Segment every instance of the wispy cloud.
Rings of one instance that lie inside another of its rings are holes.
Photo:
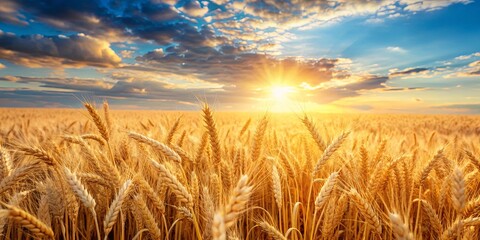
[[[396,46],[390,46],[386,48],[388,51],[396,53],[405,53],[408,52],[404,49],[400,47]]]

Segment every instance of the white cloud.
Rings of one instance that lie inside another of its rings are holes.
[[[391,46],[387,47],[387,50],[391,52],[399,53],[403,53],[407,52],[406,50],[400,47],[396,46]]]
[[[473,57],[480,57],[480,52],[475,52],[477,53],[473,53],[468,55],[462,55],[455,58],[455,60],[467,60]]]

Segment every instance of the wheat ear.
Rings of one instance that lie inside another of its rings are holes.
[[[251,156],[251,160],[253,161],[257,160],[260,156],[262,145],[263,139],[267,128],[268,122],[267,118],[266,116],[261,119],[261,120],[259,124],[256,129],[253,140],[252,147]]]
[[[309,119],[307,115],[306,114],[302,120],[302,123],[306,126],[316,144],[320,150],[320,151],[324,151],[326,147],[326,144],[321,137],[314,123]]]
[[[392,230],[397,240],[413,240],[414,238],[407,225],[407,224],[404,223],[399,214],[395,213],[389,213],[389,217],[392,225]]]
[[[188,207],[193,207],[193,200],[192,196],[188,191],[187,189],[164,165],[159,163],[152,159],[150,159],[150,161],[154,167],[155,166],[159,171],[160,175],[160,179],[166,183],[166,184],[172,191],[176,196],[179,202],[187,204]]]
[[[465,183],[463,173],[463,172],[457,165],[454,170],[452,180],[452,202],[454,207],[458,214],[462,213],[465,206],[466,199],[465,192]]]
[[[22,151],[24,154],[33,156],[40,160],[46,164],[50,166],[54,166],[57,164],[57,160],[50,154],[45,150],[35,147],[27,147],[22,146],[18,147],[18,150]]]
[[[225,221],[222,215],[223,214],[218,213],[214,215],[212,226],[212,236],[213,240],[226,240],[226,228]]]
[[[283,199],[282,192],[282,188],[280,176],[278,170],[276,166],[274,165],[272,168],[272,186],[275,200],[279,209],[283,208],[282,207]]]
[[[140,221],[145,224],[145,225],[153,239],[161,239],[161,231],[158,226],[153,215],[146,205],[143,199],[140,195],[138,195],[133,198],[135,204],[134,207],[134,211],[137,213],[134,215],[138,217],[137,221]]]
[[[313,172],[313,174],[314,176],[327,161],[333,154],[335,152],[336,152],[341,145],[347,137],[349,134],[349,132],[346,132],[337,137],[325,150],[324,152],[317,162],[315,166]]]
[[[166,145],[158,141],[140,134],[132,132],[129,132],[129,137],[139,142],[147,144],[151,146],[155,149],[161,152],[170,159],[176,162],[181,163],[181,159],[179,155],[176,152]]]
[[[262,229],[269,237],[270,238],[274,240],[287,240],[287,238],[278,230],[267,222],[265,221],[263,221],[258,224]]]
[[[249,200],[253,187],[248,185],[248,176],[246,175],[241,176],[241,177],[233,191],[232,195],[228,203],[225,207],[223,214],[225,220],[225,224],[227,228],[233,225],[235,221],[244,210]]]
[[[348,194],[359,210],[361,214],[365,217],[367,223],[371,225],[377,233],[381,233],[382,228],[380,222],[380,221],[377,215],[370,204],[358,193],[356,189],[352,188]]]
[[[166,143],[169,144],[172,142],[173,137],[179,126],[179,125],[181,118],[180,116],[175,122],[174,125],[173,125],[168,133],[168,134],[165,140]]]
[[[3,204],[7,210],[0,210],[2,214],[7,216],[11,219],[16,223],[27,229],[31,232],[38,237],[48,237],[52,239],[54,238],[54,234],[51,228],[46,225],[41,221],[34,216],[30,214],[23,210],[13,206],[5,204]]]
[[[328,200],[334,188],[338,178],[339,174],[338,172],[333,172],[328,178],[322,187],[316,198],[315,203],[315,207],[316,211],[320,210]]]
[[[429,202],[423,199],[415,199],[414,202],[419,201],[421,202],[424,210],[430,221],[430,223],[435,232],[440,235],[442,233],[442,229],[443,229],[441,221],[438,215]]]
[[[123,203],[125,199],[128,194],[132,181],[131,180],[127,180],[122,186],[119,190],[115,198],[112,202],[106,214],[104,221],[104,228],[105,240],[108,239],[108,235],[112,229],[117,219],[121,209]]]
[[[215,122],[213,116],[213,115],[207,103],[206,105],[206,102],[203,106],[202,110],[205,124],[206,129],[207,127],[208,134],[210,138],[210,143],[213,154],[214,163],[218,165],[221,161],[221,150],[217,131]]]
[[[95,108],[89,103],[84,103],[84,105],[88,112],[91,117],[92,117],[93,121],[94,122],[102,137],[103,138],[108,142],[109,138],[109,133],[108,129],[106,125],[102,120],[99,114]]]
[[[11,174],[12,170],[12,164],[11,157],[8,151],[0,145],[0,174],[1,179],[3,179]]]
[[[71,172],[68,168],[64,167],[64,172],[68,183],[77,197],[79,198],[82,203],[86,208],[91,210],[94,211],[96,204],[95,200],[85,187],[80,181],[75,174]]]
[[[423,170],[420,177],[420,185],[423,185],[429,174],[438,164],[438,161],[442,158],[443,154],[443,149],[440,149],[434,157],[427,165]]]

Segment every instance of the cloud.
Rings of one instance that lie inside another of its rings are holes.
[[[103,90],[112,88],[115,83],[111,81],[107,81],[99,79],[93,79],[71,78],[56,78],[52,77],[40,78],[31,77],[15,76],[11,76],[7,75],[7,76],[0,77],[0,81],[3,81],[19,83],[39,83],[39,87],[50,88],[54,88],[63,90],[92,91]]]
[[[268,55],[251,53],[242,53],[240,49],[229,46],[224,46],[218,49],[211,47],[199,47],[191,49],[187,49],[180,47],[172,47],[165,50],[157,50],[149,52],[136,58],[139,65],[145,67],[142,69],[137,66],[126,66],[125,69],[137,69],[174,74],[193,75],[197,78],[208,82],[221,83],[225,85],[236,85],[237,87],[266,84],[276,81],[284,81],[292,85],[298,85],[303,82],[313,85],[317,85],[330,80],[336,75],[344,73],[335,66],[339,63],[339,59],[312,59],[306,60],[291,58],[279,59]]]
[[[428,72],[430,70],[427,68],[407,68],[407,69],[400,71],[394,71],[390,73],[390,76],[393,77],[399,77],[411,75],[416,75],[416,74]]]
[[[476,61],[475,61],[469,64],[468,66],[471,67],[480,67],[480,60]]]
[[[456,60],[467,60],[472,58],[473,57],[480,57],[480,52],[475,52],[477,53],[471,53],[473,54],[459,56],[454,59]]]
[[[0,6],[0,22],[5,22],[17,25],[21,25],[24,26],[29,24],[26,20],[25,22],[25,16],[19,12],[18,11],[19,5],[15,1],[7,0],[2,0],[2,2]]]
[[[59,92],[75,94],[91,94],[98,97],[104,97],[124,99],[136,99],[165,101],[173,105],[180,103],[196,104],[198,97],[206,97],[231,106],[258,104],[258,100],[268,98],[271,88],[277,85],[285,85],[294,87],[297,94],[306,100],[322,103],[329,103],[343,98],[358,96],[366,91],[384,88],[388,77],[369,75],[358,75],[350,72],[347,66],[348,59],[279,59],[260,54],[229,55],[222,52],[232,52],[232,48],[221,50],[205,58],[203,51],[190,55],[182,52],[176,53],[173,48],[166,51],[160,50],[152,51],[136,59],[142,64],[124,64],[121,68],[99,69],[99,72],[107,76],[105,79],[58,78],[39,78],[19,76],[10,76],[0,77],[0,81],[6,81],[25,86],[37,86],[32,90],[55,89]],[[204,51],[209,52],[214,50],[210,49]],[[18,93],[10,92],[10,95]]]
[[[150,1],[136,0],[124,0],[106,1],[94,0],[72,1],[55,1],[45,5],[43,1],[31,0],[21,0],[17,1],[5,0],[0,9],[0,16],[11,20],[0,20],[10,22],[14,21],[21,22],[23,14],[28,15],[33,20],[41,22],[62,30],[82,32],[86,34],[111,41],[125,41],[152,40],[161,45],[168,45],[173,42],[183,44],[181,40],[203,39],[203,42],[216,42],[220,39],[232,45],[245,47],[260,46],[269,43],[279,44],[293,37],[288,31],[295,29],[307,29],[337,21],[343,18],[354,16],[372,16],[376,19],[391,18],[411,14],[420,11],[428,11],[443,8],[456,3],[469,4],[470,0],[394,0],[368,1],[363,0],[341,1],[294,1],[272,0],[248,0],[241,2],[228,0],[204,1],[191,0],[181,1],[168,1],[154,0]],[[257,51],[258,47],[251,47],[249,51]]]
[[[476,77],[480,76],[480,60],[478,60],[471,62],[469,62],[465,61],[475,57],[480,57],[480,52],[478,53],[473,53],[469,55],[466,55],[455,58],[455,60],[459,60],[463,62],[461,62],[456,64],[456,67],[452,70],[450,74],[444,76],[444,78],[465,78]]]
[[[433,108],[439,109],[442,110],[446,110],[453,113],[464,114],[480,114],[480,104],[472,103],[474,104],[451,104],[435,106]]]
[[[178,9],[181,11],[192,17],[202,17],[209,11],[208,6],[206,6],[204,5],[208,5],[208,2],[204,3],[202,3],[203,6],[201,6],[199,2],[195,0],[189,0],[191,1],[187,1],[181,8]]]
[[[387,47],[387,50],[391,52],[399,53],[403,53],[407,52],[406,50],[400,47],[396,46],[391,46]]]
[[[134,51],[130,50],[122,50],[120,53],[123,59],[124,58],[132,58],[134,53]]]
[[[13,34],[0,32],[0,58],[4,59],[16,64],[34,68],[45,67],[81,67],[85,66],[108,67],[112,67],[116,66],[120,63],[121,59],[110,47],[109,43],[105,41],[97,39],[87,35],[79,34],[68,36],[61,35],[55,36],[31,35],[17,36]]]
[[[390,78],[426,73],[430,70],[420,68],[396,70],[388,76],[384,76],[353,72],[343,59],[335,58],[306,59],[282,55],[283,43],[295,38],[293,32],[325,25],[352,16],[366,16],[377,21],[441,8],[456,3],[466,4],[470,1],[456,0],[392,0],[370,1],[363,0],[343,1],[301,1],[255,0],[236,1],[228,0],[199,1],[151,0],[115,0],[51,1],[22,0],[16,1],[7,0],[0,8],[0,22],[26,24],[30,21],[39,22],[59,31],[80,32],[85,34],[48,36],[38,35],[21,36],[0,32],[0,57],[15,64],[31,67],[80,67],[91,66],[103,68],[97,70],[105,78],[93,79],[67,78],[37,78],[18,76],[2,77],[1,81],[14,81],[19,85],[39,85],[41,89],[53,89],[67,93],[89,93],[99,96],[139,99],[172,103],[195,103],[195,96],[213,96],[223,102],[254,104],[256,99],[265,98],[269,85],[282,84],[293,86],[307,98],[321,102],[331,102],[342,98],[358,96],[369,91],[401,91],[409,88],[390,88],[385,85]],[[151,51],[134,51],[121,46],[118,54],[124,58],[135,58],[124,63],[111,47],[110,42],[118,46],[122,43],[147,45]],[[25,94],[42,97],[31,88],[27,91],[8,91],[9,96]],[[388,46],[387,51],[402,53],[407,51],[399,46]]]
[[[431,11],[440,9],[448,6],[452,4],[459,3],[468,4],[474,2],[471,0],[425,0],[421,1],[417,0],[400,0],[399,2],[400,4],[405,5],[404,10],[412,12],[425,11]]]

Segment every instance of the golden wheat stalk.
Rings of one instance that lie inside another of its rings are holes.
[[[442,232],[443,226],[442,228],[442,223],[439,216],[434,209],[431,204],[427,201],[423,199],[415,199],[414,202],[420,201],[422,204],[424,211],[429,219],[430,221],[431,226],[436,233],[440,235]]]
[[[451,190],[452,202],[454,207],[458,214],[462,213],[465,206],[466,201],[466,197],[465,193],[466,189],[463,173],[463,171],[457,166],[456,166],[453,172],[452,181],[452,186]]]
[[[313,172],[314,176],[320,169],[328,160],[338,149],[347,137],[349,134],[349,132],[344,132],[346,133],[343,133],[334,140],[325,150],[321,157],[320,157],[315,165]]]
[[[102,120],[99,114],[95,108],[89,103],[84,103],[84,105],[88,112],[92,118],[103,139],[108,142],[109,140],[109,133],[108,129],[106,125]]]
[[[357,191],[356,189],[352,188],[348,194],[355,205],[359,210],[360,212],[365,218],[368,224],[370,224],[377,233],[381,233],[382,228],[381,225],[380,219],[367,200],[362,197]]]
[[[273,164],[272,171],[272,175],[271,173],[272,179],[272,187],[274,195],[275,200],[279,209],[283,208],[282,207],[283,199],[282,190],[282,186],[280,176],[277,167],[274,165]]]
[[[136,186],[138,186],[141,191],[144,195],[150,202],[153,206],[154,207],[159,210],[161,214],[165,214],[165,207],[164,203],[160,198],[158,194],[143,177],[139,176],[137,176],[134,181]]]
[[[170,159],[176,162],[181,163],[181,157],[176,152],[166,145],[158,141],[140,134],[132,132],[128,133],[129,137],[139,142],[147,144],[151,146],[155,149],[161,152]]]
[[[192,196],[188,191],[186,187],[179,181],[178,180],[164,165],[159,163],[152,159],[149,159],[153,166],[154,166],[158,169],[160,174],[159,176],[161,180],[165,182],[165,183],[172,191],[176,196],[179,202],[187,204],[188,207],[193,207],[193,200]]]
[[[93,212],[95,212],[96,201],[77,177],[74,173],[73,173],[66,167],[64,167],[64,171],[66,179],[71,188],[75,194],[80,200],[85,207]]]
[[[0,185],[0,194],[13,189],[16,187],[20,186],[20,183],[22,183],[26,181],[31,175],[35,171],[40,169],[38,165],[38,162],[37,164],[33,163],[33,164],[20,167],[13,169],[13,170],[10,175],[9,175],[1,180]]]
[[[414,238],[413,233],[411,233],[409,229],[407,224],[403,221],[399,214],[395,213],[389,213],[389,216],[391,223],[392,230],[397,240],[413,240]]]
[[[239,135],[241,138],[243,135],[247,130],[251,122],[251,118],[249,118],[245,123],[241,129]]]
[[[214,216],[212,226],[212,236],[213,240],[226,240],[227,238],[226,230],[226,226],[224,218],[221,213],[216,213]]]
[[[263,221],[258,224],[262,229],[269,237],[270,238],[274,240],[287,240],[287,238],[278,230],[267,222],[265,221]]]
[[[218,136],[216,125],[214,120],[213,115],[208,105],[209,104],[204,103],[203,106],[202,110],[205,124],[206,129],[207,127],[208,134],[210,138],[210,143],[213,154],[213,159],[214,164],[219,164],[221,161],[222,154],[221,153],[221,149]]]
[[[1,179],[2,179],[10,175],[13,169],[11,157],[7,149],[6,149],[0,145],[0,174]]]
[[[31,147],[19,146],[17,149],[23,152],[24,154],[33,156],[40,160],[46,164],[50,166],[54,166],[56,165],[58,161],[56,160],[54,156],[53,156],[47,151],[43,149],[35,147]]]
[[[427,165],[423,170],[420,177],[420,185],[423,185],[429,174],[438,164],[439,160],[442,158],[443,154],[443,149],[440,149],[434,157]]]
[[[150,210],[148,208],[143,199],[140,195],[136,195],[133,199],[134,204],[133,205],[134,210],[136,218],[137,221],[141,222],[145,225],[153,239],[162,239],[162,235],[157,223],[156,222],[154,217]]]
[[[302,123],[306,126],[316,144],[320,150],[320,151],[324,151],[326,147],[326,144],[321,137],[314,123],[309,119],[307,115],[304,115],[304,118],[302,119]]]
[[[110,108],[107,100],[104,100],[103,102],[103,106],[105,121],[108,131],[111,132],[112,128],[112,123],[110,113]]]
[[[93,140],[97,142],[101,145],[103,146],[106,145],[106,142],[102,137],[95,134],[84,134],[80,136],[83,139],[88,139]]]
[[[223,217],[227,228],[231,227],[235,222],[238,217],[242,214],[246,207],[252,192],[253,187],[248,185],[248,176],[243,174],[240,178],[236,186],[233,191],[229,201],[225,206],[223,212]]]
[[[127,180],[122,186],[119,190],[114,200],[112,201],[104,219],[104,228],[105,240],[108,239],[108,235],[112,229],[117,219],[121,209],[124,201],[127,196],[132,182],[131,180]]]
[[[16,223],[32,232],[36,236],[41,238],[44,237],[48,237],[54,240],[54,234],[53,230],[41,221],[34,216],[23,210],[13,206],[5,204],[3,204],[6,209],[4,210],[0,210],[0,215],[8,216],[12,220]]]
[[[315,210],[317,211],[321,209],[325,204],[328,200],[334,188],[338,178],[339,174],[338,172],[332,172],[325,182],[317,196],[315,202]]]
[[[178,117],[174,124],[171,128],[167,135],[166,139],[165,140],[166,143],[169,144],[171,143],[175,133],[176,133],[177,129],[178,129],[181,118],[180,116],[179,119]]]
[[[251,156],[251,160],[253,161],[257,160],[260,156],[261,152],[263,139],[265,134],[268,123],[268,120],[266,116],[264,116],[257,127],[255,132],[252,144]]]

